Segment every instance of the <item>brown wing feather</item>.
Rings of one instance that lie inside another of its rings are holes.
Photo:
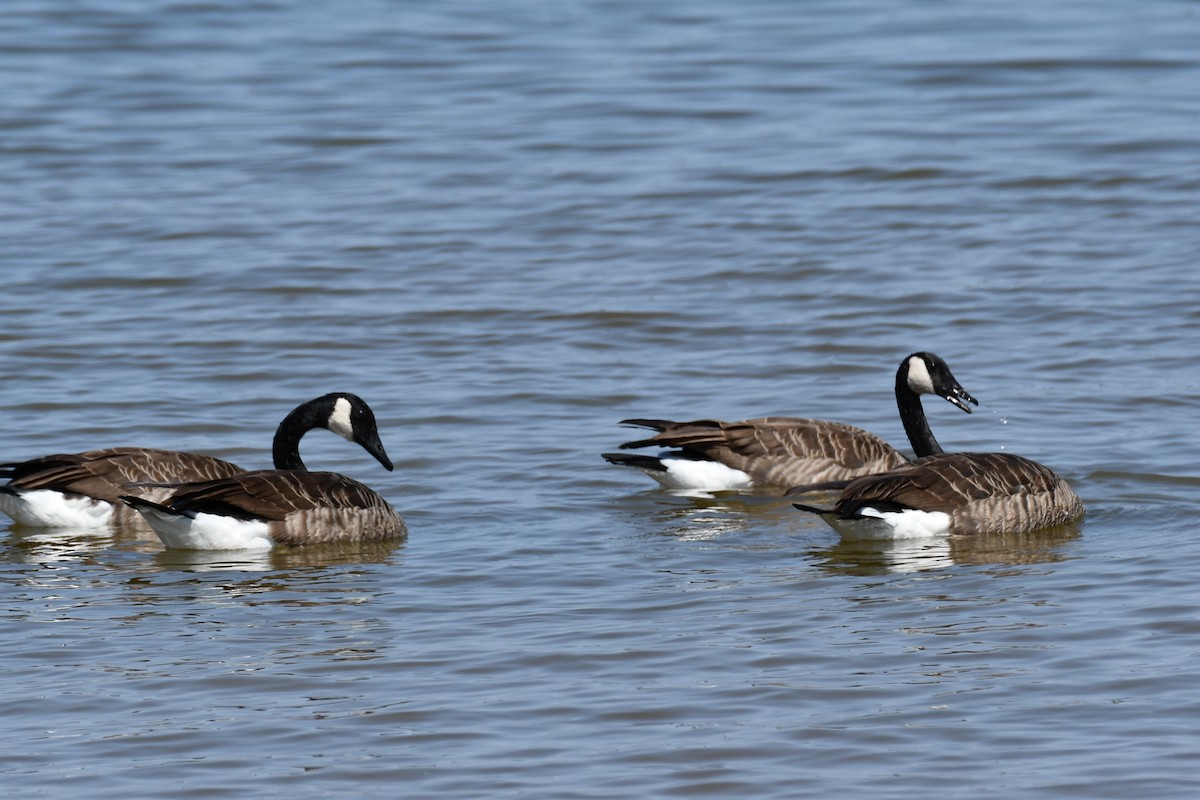
[[[661,429],[655,436],[621,445],[625,450],[652,446],[681,449],[697,453],[749,474],[756,484],[786,486],[845,479],[890,470],[907,463],[907,459],[884,440],[863,429],[837,422],[789,417],[765,417],[736,422],[706,420],[678,423],[645,420],[636,422]]]
[[[951,531],[959,533],[1015,533],[1068,523],[1083,515],[1083,504],[1070,486],[1047,467],[1023,457],[1002,453],[932,455],[886,473],[857,479],[846,486],[835,509],[841,514],[851,514],[866,506],[884,507],[893,506],[948,513],[951,518]]]
[[[180,487],[167,503],[174,510],[183,512],[214,513],[269,522],[272,536],[281,544],[299,544],[351,539],[374,539],[405,534],[406,529],[402,519],[383,498],[364,484],[336,473],[326,472],[264,470],[243,473],[220,480]]]
[[[137,491],[129,484],[144,483],[180,483],[221,478],[242,472],[241,468],[229,462],[207,456],[177,451],[125,447],[90,451],[73,454],[55,454],[8,466],[6,471],[11,477],[9,486],[24,490],[49,489],[77,494],[117,503],[120,495]]]

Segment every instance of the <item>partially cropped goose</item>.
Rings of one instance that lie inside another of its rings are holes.
[[[53,454],[25,461],[0,465],[0,478],[9,478],[8,483],[0,487],[0,510],[21,525],[35,527],[60,527],[76,529],[104,529],[142,523],[141,517],[118,500],[120,496],[135,491],[151,499],[169,496],[169,489],[154,487],[133,487],[141,483],[173,483],[221,478],[241,472],[241,468],[227,461],[188,452],[131,447],[119,447],[67,454]]]
[[[363,484],[334,472],[308,472],[299,454],[299,440],[308,430],[324,427],[363,447],[389,471],[394,468],[382,445],[373,412],[361,398],[344,392],[323,396],[294,410],[278,427],[272,451],[277,469],[244,472],[219,479],[182,484],[164,500],[156,501],[130,495],[121,498],[143,516],[168,548],[211,550],[255,549],[326,542],[370,540],[404,535],[407,527],[399,515],[381,496]]]
[[[899,467],[909,460],[883,439],[860,428],[832,421],[786,417],[765,417],[736,422],[703,420],[688,422],[641,419],[625,420],[621,423],[660,431],[655,436],[621,444],[622,449],[653,447],[678,449],[653,456],[618,453],[602,454],[610,463],[638,468],[670,490],[713,491],[768,486],[786,487],[846,480]],[[896,374],[895,397],[904,428],[917,457],[942,452],[928,424],[920,399],[921,394],[937,394],[969,414],[976,401],[956,380],[943,360],[930,353],[913,353],[901,362]]]
[[[1005,453],[935,453],[883,473],[857,478],[847,483],[833,508],[823,509],[797,503],[796,508],[818,514],[846,539],[887,539],[958,534],[1017,534],[1070,523],[1084,516],[1084,504],[1068,484],[1047,467],[1024,457]],[[799,494],[817,487],[808,487],[793,488],[788,494]]]

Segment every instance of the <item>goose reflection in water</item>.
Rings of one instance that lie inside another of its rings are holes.
[[[95,561],[113,549],[156,551],[160,549],[160,544],[140,536],[135,532],[117,531],[89,528],[29,528],[17,526],[10,529],[0,552],[0,558],[9,563],[40,564]]]
[[[986,537],[968,536],[955,536],[897,540],[839,540],[830,546],[815,548],[807,552],[822,570],[831,573],[863,576],[908,573],[943,569],[957,565],[1024,565],[1059,562],[1070,558],[1068,545],[1081,537],[1080,524],[1076,523],[1030,533],[990,535]]]
[[[397,560],[406,539],[397,539],[360,542],[337,542],[300,548],[282,548],[270,550],[159,550],[154,557],[159,568],[166,571],[214,572],[219,571],[244,572],[261,572],[301,568],[321,568],[354,564],[389,564]]]
[[[666,497],[660,493],[648,492],[638,497],[651,505],[636,504],[625,510],[638,516],[642,528],[648,515],[656,519],[653,527],[659,534],[683,541],[736,540],[745,547],[778,548],[782,540],[792,546],[798,541],[815,544],[803,551],[816,567],[825,572],[855,575],[884,575],[944,569],[956,565],[1018,565],[1056,562],[1070,558],[1069,544],[1080,538],[1082,522],[1025,533],[978,536],[948,535],[896,540],[851,540],[831,537],[828,528],[802,517],[789,517],[787,498],[765,492],[687,499]],[[782,536],[763,537],[770,531]]]

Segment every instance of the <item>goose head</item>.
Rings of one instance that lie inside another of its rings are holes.
[[[918,352],[910,355],[902,362],[898,379],[898,390],[901,384],[915,395],[930,394],[940,396],[966,413],[972,413],[971,404],[978,406],[978,401],[960,385],[954,377],[945,361],[937,355],[926,352]]]
[[[276,433],[274,447],[276,469],[305,469],[298,452],[299,440],[308,430],[324,428],[364,448],[387,470],[393,470],[393,465],[381,442],[374,414],[365,401],[353,393],[338,392],[324,395],[298,406],[282,421]]]
[[[332,406],[328,413],[326,427],[333,432],[354,443],[358,444],[375,458],[389,471],[393,471],[393,464],[387,455],[381,442],[374,414],[366,402],[356,395],[348,393],[337,393],[326,396],[332,398]]]

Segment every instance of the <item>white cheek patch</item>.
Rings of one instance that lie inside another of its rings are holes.
[[[353,442],[353,429],[351,421],[351,403],[345,398],[339,398],[335,403],[327,424],[328,429],[345,439]]]
[[[926,363],[922,359],[914,355],[908,359],[908,375],[907,380],[909,388],[919,394],[936,394]]]

